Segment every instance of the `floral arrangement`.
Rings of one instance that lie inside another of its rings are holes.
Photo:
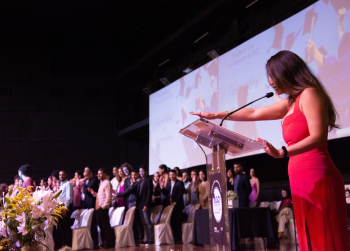
[[[19,193],[13,194],[12,188],[10,191],[3,199],[3,206],[0,210],[0,250],[19,250],[22,248],[38,250],[40,245],[45,246],[37,240],[46,239],[45,229],[53,225],[57,226],[58,219],[62,217],[62,211],[68,209],[61,203],[57,202],[56,198],[60,195],[61,191],[55,194],[55,195],[48,191],[37,191],[32,194],[29,188],[17,188]]]
[[[238,198],[237,194],[233,191],[231,190],[230,189],[227,193],[227,197],[233,200],[237,200]]]

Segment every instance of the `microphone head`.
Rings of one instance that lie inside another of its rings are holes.
[[[269,98],[275,95],[274,94],[273,92],[270,92],[266,94],[266,97]]]

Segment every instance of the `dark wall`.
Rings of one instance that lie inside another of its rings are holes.
[[[135,166],[148,162],[148,143],[128,139],[118,138],[117,133],[118,124],[123,120],[123,115],[117,116],[119,91],[115,80],[111,77],[53,74],[51,70],[51,60],[49,50],[28,47],[19,45],[14,47],[10,45],[0,48],[0,182],[11,183],[20,166],[27,163],[31,165],[31,175],[33,179],[49,176],[52,171],[56,169],[67,171],[70,178],[76,170],[81,170],[86,166],[91,166],[95,169],[102,167],[111,169],[115,165],[128,161]]]

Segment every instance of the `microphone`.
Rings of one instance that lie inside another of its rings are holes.
[[[272,92],[267,93],[265,96],[264,96],[253,101],[241,107],[236,110],[229,113],[225,116],[223,118],[221,121],[220,125],[221,127],[223,123],[226,118],[236,112],[255,102],[266,97],[269,98],[273,96],[275,94]]]
[[[269,98],[275,95],[274,94],[273,92],[270,92],[266,94],[265,97]]]

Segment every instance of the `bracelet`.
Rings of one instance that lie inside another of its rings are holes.
[[[287,158],[288,156],[287,157],[288,153],[288,152],[285,146],[282,146],[282,149],[284,153],[284,158]]]

